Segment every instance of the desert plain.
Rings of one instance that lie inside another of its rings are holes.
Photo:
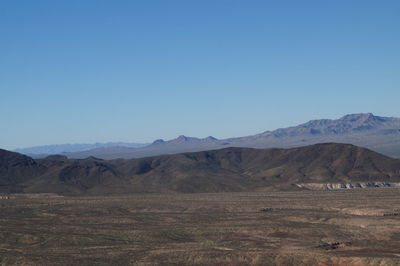
[[[360,189],[321,191],[302,190],[296,191],[274,191],[174,194],[163,194],[157,193],[99,196],[60,196],[56,194],[10,194],[0,199],[0,265],[322,265],[400,265],[400,188],[366,188]]]

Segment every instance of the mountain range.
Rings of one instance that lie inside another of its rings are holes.
[[[180,136],[175,139],[165,141],[160,139],[153,142],[152,144],[134,148],[130,147],[123,147],[122,145],[110,147],[101,147],[84,151],[65,153],[62,154],[70,158],[84,158],[92,156],[104,159],[129,158],[139,158],[164,154],[173,154],[185,152],[192,152],[226,148],[227,147],[270,148],[289,148],[329,142],[342,143],[347,143],[367,148],[391,157],[400,158],[400,118],[376,116],[370,113],[364,114],[353,114],[347,115],[335,120],[328,119],[314,120],[296,126],[269,131],[254,135],[242,137],[223,139],[217,139],[211,136],[206,138],[201,139],[192,137]]]
[[[149,144],[134,143],[122,142],[107,142],[105,143],[99,143],[89,144],[85,143],[73,144],[66,144],[50,145],[38,146],[23,148],[16,149],[13,151],[20,153],[37,157],[44,157],[48,155],[55,154],[78,152],[101,148],[118,147],[128,147],[132,148],[141,147]]]
[[[161,192],[177,193],[239,191],[249,191],[269,189],[294,189],[296,184],[312,183],[373,182],[381,181],[386,182],[400,182],[400,160],[391,158],[367,149],[348,144],[326,143],[290,149],[278,149],[228,148],[206,151],[157,156],[135,159],[124,159],[104,160],[92,157],[84,159],[72,159],[59,155],[53,155],[43,159],[36,159],[17,153],[4,150],[0,150],[0,192],[26,192],[30,193],[47,192],[65,194],[79,194],[84,193],[97,194]]]

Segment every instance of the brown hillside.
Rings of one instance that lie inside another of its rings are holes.
[[[138,159],[108,161],[95,158],[89,158],[81,160],[72,160],[62,156],[54,156],[35,161],[31,158],[13,153],[2,151],[2,172],[1,181],[3,185],[17,185],[27,192],[80,193],[84,192],[100,194],[107,193],[177,192],[200,192],[245,191],[269,187],[282,188],[288,188],[297,183],[313,183],[362,182],[375,181],[400,182],[400,160],[390,158],[367,149],[345,144],[327,143],[298,148],[286,149],[270,149],[230,148],[208,151],[151,157]]]

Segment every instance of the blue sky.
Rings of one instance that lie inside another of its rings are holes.
[[[220,138],[247,135],[297,124],[319,118],[337,118],[348,113],[371,112],[377,115],[400,117],[400,0],[285,1],[181,0],[103,1],[99,0],[31,1],[1,0],[0,6],[0,117],[2,124],[0,135],[0,147],[8,149],[45,144],[117,141],[148,142],[160,138],[169,139],[181,134],[199,137],[211,135]]]

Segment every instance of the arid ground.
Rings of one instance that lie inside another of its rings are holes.
[[[52,194],[15,194],[0,200],[0,265],[400,265],[400,188],[372,188],[334,191],[260,192],[172,194],[134,194],[122,196],[107,196],[63,197]]]

